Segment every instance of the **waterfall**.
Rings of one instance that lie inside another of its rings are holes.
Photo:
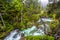
[[[42,9],[46,9],[47,5],[50,4],[51,4],[55,1],[56,3],[60,1],[59,0],[50,0],[52,1],[46,0],[38,0],[38,2],[40,5]]]
[[[47,6],[49,2],[49,0],[38,0],[38,2],[39,2],[42,9],[45,9]]]

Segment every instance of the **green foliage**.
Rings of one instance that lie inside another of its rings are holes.
[[[55,16],[55,19],[59,19],[60,18],[59,14],[60,16],[60,4],[59,6],[60,2],[57,3],[53,4],[51,4],[49,5],[47,9],[48,9],[49,14]]]
[[[40,6],[34,4],[36,1],[33,1],[31,0],[31,2],[30,1],[28,6],[25,4],[23,4],[21,0],[12,0],[9,3],[4,4],[5,11],[7,14],[3,15],[4,20],[7,21],[13,25],[14,27],[17,27],[17,28],[23,28],[29,25],[28,23],[34,22],[33,21],[36,22],[38,19],[39,18],[39,15],[38,14],[40,14]],[[22,24],[21,24],[21,21],[23,21]],[[11,21],[12,21],[12,24]],[[33,3],[33,2],[35,2]],[[39,4],[37,3],[37,4]],[[30,6],[28,7],[28,6]],[[28,0],[29,1],[29,0]],[[27,2],[26,2],[27,3]],[[20,25],[21,24],[21,25]]]
[[[43,36],[28,36],[27,35],[26,40],[54,40],[54,37],[50,36],[45,36],[47,35]]]
[[[8,3],[7,0],[0,0],[0,9],[2,10],[0,11],[0,13],[4,21],[5,24],[5,28],[4,25],[2,25],[3,22],[0,23],[1,25],[0,25],[0,39],[1,39],[4,37],[12,30],[16,28],[20,29],[20,30],[24,30],[25,28],[31,27],[38,19],[39,18],[39,15],[38,14],[40,14],[40,6],[36,5],[36,2],[38,4],[37,1],[34,0],[28,0],[29,1],[29,3],[26,2],[27,3],[27,5],[26,4],[23,4],[22,0],[11,0]],[[1,9],[1,7],[3,8]],[[0,21],[1,21],[1,18]],[[1,25],[2,25],[2,26]]]
[[[41,15],[41,17],[51,17],[54,21],[49,24],[52,30],[52,34],[54,35],[56,33],[57,30],[59,25],[60,25],[59,23],[60,23],[59,19],[60,20],[60,2],[57,3],[57,4],[53,5],[53,4],[50,4],[45,12],[45,10],[41,10],[40,5],[39,5],[37,0],[28,0],[24,3],[22,2],[22,0],[10,0],[10,2],[7,2],[7,0],[0,0],[0,14],[2,15],[0,16],[0,40],[3,39],[12,30],[16,28],[20,29],[20,30],[24,30],[25,28],[31,27],[32,25],[37,25],[38,24],[37,21]],[[29,36],[29,37],[27,37],[27,40],[54,40],[54,38],[50,36],[42,36],[42,37],[41,36]],[[1,21],[1,16],[2,16],[4,22],[5,23],[5,26],[3,25],[3,22]],[[57,5],[56,7],[55,5]],[[46,11],[48,11],[46,12]],[[49,13],[49,12],[51,12]],[[53,30],[53,29],[55,29]]]
[[[5,25],[6,23],[5,27],[3,26],[0,27],[0,39],[2,39],[3,40],[3,39],[7,34],[13,30],[13,26],[6,22]]]
[[[59,6],[60,2],[56,3],[54,3],[49,5],[48,7],[48,11],[47,9],[49,17],[51,17],[54,21],[50,23],[50,24],[52,31],[52,35],[53,35],[57,32],[60,25],[60,15],[59,17],[60,13],[60,4]]]
[[[7,30],[10,31],[13,29],[13,26],[10,24],[6,22],[5,25],[6,23],[6,28],[5,26],[7,32]]]
[[[21,11],[22,5],[23,5],[21,1],[22,0],[13,0],[9,3],[10,5],[10,6],[14,8],[13,10]]]

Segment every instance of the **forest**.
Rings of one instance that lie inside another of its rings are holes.
[[[52,4],[46,5],[48,6],[44,9],[41,7],[37,0],[24,0],[26,1],[22,0],[0,0],[0,40],[4,40],[5,37],[9,35],[12,30],[19,29],[21,31],[23,31],[25,29],[30,28],[34,25],[38,27],[36,28],[39,28],[41,24],[44,24],[44,22],[40,23],[37,23],[38,20],[42,18],[50,18],[55,21],[49,22],[51,23],[45,22],[48,23],[50,28],[51,28],[51,32],[49,29],[49,32],[48,30],[46,34],[46,30],[44,30],[45,34],[44,36],[38,36],[40,35],[36,36],[26,36],[26,40],[60,40],[60,1],[56,2],[56,0],[54,0]],[[44,26],[44,28],[45,28],[45,27]]]

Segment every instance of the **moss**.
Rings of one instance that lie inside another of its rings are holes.
[[[54,40],[54,37],[50,36],[45,36],[47,35],[43,36],[28,36],[27,35],[26,40]]]
[[[60,38],[58,39],[59,40],[60,40]]]
[[[6,24],[4,28],[4,26],[0,26],[2,27],[0,33],[0,40],[4,39],[5,36],[9,34],[8,33],[12,31],[13,30],[13,26],[11,24],[7,23]]]

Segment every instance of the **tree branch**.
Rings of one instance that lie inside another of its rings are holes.
[[[0,12],[0,15],[2,22],[5,28],[5,24],[2,16]]]

